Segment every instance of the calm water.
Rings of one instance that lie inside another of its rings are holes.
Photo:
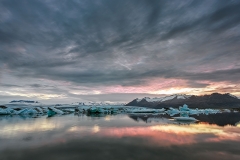
[[[240,160],[240,125],[236,122],[240,121],[240,113],[223,113],[225,114],[195,116],[201,121],[194,123],[179,123],[170,119],[170,117],[163,115],[148,115],[144,114],[136,115],[95,115],[90,116],[84,115],[72,115],[60,116],[48,118],[44,116],[36,118],[16,116],[0,116],[0,160],[12,160],[16,159],[25,160],[38,160],[42,159],[61,160],[66,159],[70,160],[74,159],[107,160],[131,160],[135,159],[140,160],[152,159],[150,160],[169,159],[236,159]]]

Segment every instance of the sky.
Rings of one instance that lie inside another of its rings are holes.
[[[224,93],[231,93],[240,97],[240,0],[229,0],[225,1],[213,0],[170,0],[82,0],[0,0],[0,101],[6,101],[23,99],[28,100],[36,100],[47,103],[66,103],[84,101],[128,102],[137,97],[159,97],[174,94],[192,94],[197,95],[210,94],[215,92]]]

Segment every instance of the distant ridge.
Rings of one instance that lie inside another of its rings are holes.
[[[34,101],[26,100],[13,100],[9,103],[40,103],[38,101]]]
[[[229,93],[224,94],[216,93],[212,93],[214,94],[200,96],[190,95],[180,94],[176,94],[168,96],[161,98],[151,98],[147,97],[140,99],[137,98],[130,102],[125,105],[128,106],[134,106],[147,107],[153,108],[174,107],[178,107],[184,104],[188,104],[190,108],[239,108],[240,106],[240,99],[237,97]]]

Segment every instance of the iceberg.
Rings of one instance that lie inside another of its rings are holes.
[[[166,111],[167,114],[172,115],[179,114],[181,112],[177,109],[175,109],[171,107],[170,106],[169,110]]]
[[[31,108],[30,109],[26,109],[22,112],[19,114],[28,114],[29,115],[38,114],[38,113],[35,109]]]
[[[195,110],[193,109],[192,108],[189,112],[190,115],[199,115],[200,113],[197,107]]]
[[[48,116],[52,116],[56,114],[60,114],[60,115],[64,114],[64,112],[60,110],[55,108],[56,107],[48,107],[48,113],[47,111]]]
[[[96,107],[92,107],[88,109],[88,112],[91,113],[100,113],[104,112],[103,109],[101,109]]]
[[[188,108],[188,105],[184,104],[183,107],[179,106],[179,110],[182,111],[188,111],[192,110]]]
[[[131,110],[129,110],[129,112],[134,113],[156,113],[163,112],[166,110],[164,108],[160,109],[155,109],[145,108],[137,107],[139,108],[135,108]]]
[[[120,112],[118,108],[106,107],[89,107],[91,108],[87,109],[87,112],[90,113],[112,113],[110,114],[115,113],[116,113]]]
[[[21,115],[26,114],[30,115],[37,114],[43,114],[42,109],[41,111],[39,106],[39,108],[11,108],[3,106],[1,107],[0,108],[0,115]]]
[[[16,115],[20,115],[24,113],[24,112],[28,110],[27,108],[23,109],[20,109],[15,111],[14,114]]]
[[[13,114],[15,112],[14,109],[4,106],[0,106],[0,115],[6,115]]]
[[[52,110],[48,110],[47,115],[48,113],[48,117],[51,117],[55,115],[56,114],[58,114]]]
[[[230,113],[232,111],[228,109],[224,109],[223,112],[227,112]]]
[[[38,113],[39,114],[43,114],[43,109],[39,107],[36,107],[35,109]]]

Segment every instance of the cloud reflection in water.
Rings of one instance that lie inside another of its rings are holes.
[[[240,131],[239,127],[231,126],[220,127],[216,125],[202,124],[196,124],[184,125],[153,123],[147,124],[143,122],[137,122],[124,115],[112,116],[106,121],[106,117],[94,117],[90,118],[85,116],[80,117],[70,115],[61,117],[54,117],[50,119],[45,119],[45,117],[34,119],[30,119],[19,121],[0,121],[0,125],[4,128],[0,132],[0,138],[1,142],[0,147],[0,159],[30,159],[34,156],[34,159],[46,159],[50,157],[53,159],[77,159],[81,158],[90,159],[116,159],[125,159],[129,158],[136,159],[144,159],[149,158],[154,159],[165,158],[180,159],[189,158],[200,159],[204,158],[225,159],[229,158],[234,159],[238,159],[240,155]]]

